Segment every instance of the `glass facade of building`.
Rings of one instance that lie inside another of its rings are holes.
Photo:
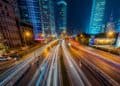
[[[19,2],[20,13],[21,19],[26,22],[27,20],[27,22],[32,24],[33,26],[33,27],[34,30],[33,30],[35,37],[36,40],[38,38],[40,33],[41,33],[41,24],[40,17],[41,19],[40,13],[40,9],[39,0],[19,0],[18,4]]]
[[[116,32],[120,32],[120,18],[117,23]]]
[[[55,18],[54,14],[55,16],[54,11],[54,4],[53,0],[39,0],[40,2],[40,7],[41,15],[42,29],[42,33],[47,35],[48,34],[55,34]]]
[[[91,15],[90,23],[89,27],[87,31],[87,33],[91,34],[95,34],[102,33],[103,30],[102,29],[103,24],[104,14],[106,2],[105,0],[93,0],[92,10]]]
[[[119,32],[118,37],[116,43],[116,47],[120,47],[120,34]]]
[[[67,27],[67,3],[64,1],[60,1],[56,4],[59,5],[57,7],[57,11],[58,11],[57,13],[58,19],[57,18],[58,30],[59,35],[62,31],[66,31]]]

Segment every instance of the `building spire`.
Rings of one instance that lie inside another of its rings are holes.
[[[113,9],[111,12],[110,18],[110,22],[113,22]]]

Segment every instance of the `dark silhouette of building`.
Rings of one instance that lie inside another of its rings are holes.
[[[14,5],[14,0],[0,0],[0,31],[3,36],[4,40],[5,40],[5,44],[9,47],[17,47],[21,46],[21,42],[18,28],[17,27],[15,15],[14,10],[13,3]]]

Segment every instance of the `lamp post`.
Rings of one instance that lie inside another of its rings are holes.
[[[27,47],[27,41],[31,36],[31,32],[29,31],[25,31],[23,35],[24,35],[25,46],[26,45]]]
[[[114,38],[115,36],[115,32],[113,31],[108,31],[106,34],[107,37],[110,38]]]

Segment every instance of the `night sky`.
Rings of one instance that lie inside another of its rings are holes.
[[[90,17],[92,4],[92,0],[66,0],[68,4],[68,31],[73,31],[78,33],[79,32],[85,32],[85,30],[88,26]],[[113,15],[115,18],[119,16],[119,14],[118,14],[120,11],[120,0],[107,0],[105,15],[105,21],[106,23],[109,19],[109,17],[112,11],[113,11]]]

